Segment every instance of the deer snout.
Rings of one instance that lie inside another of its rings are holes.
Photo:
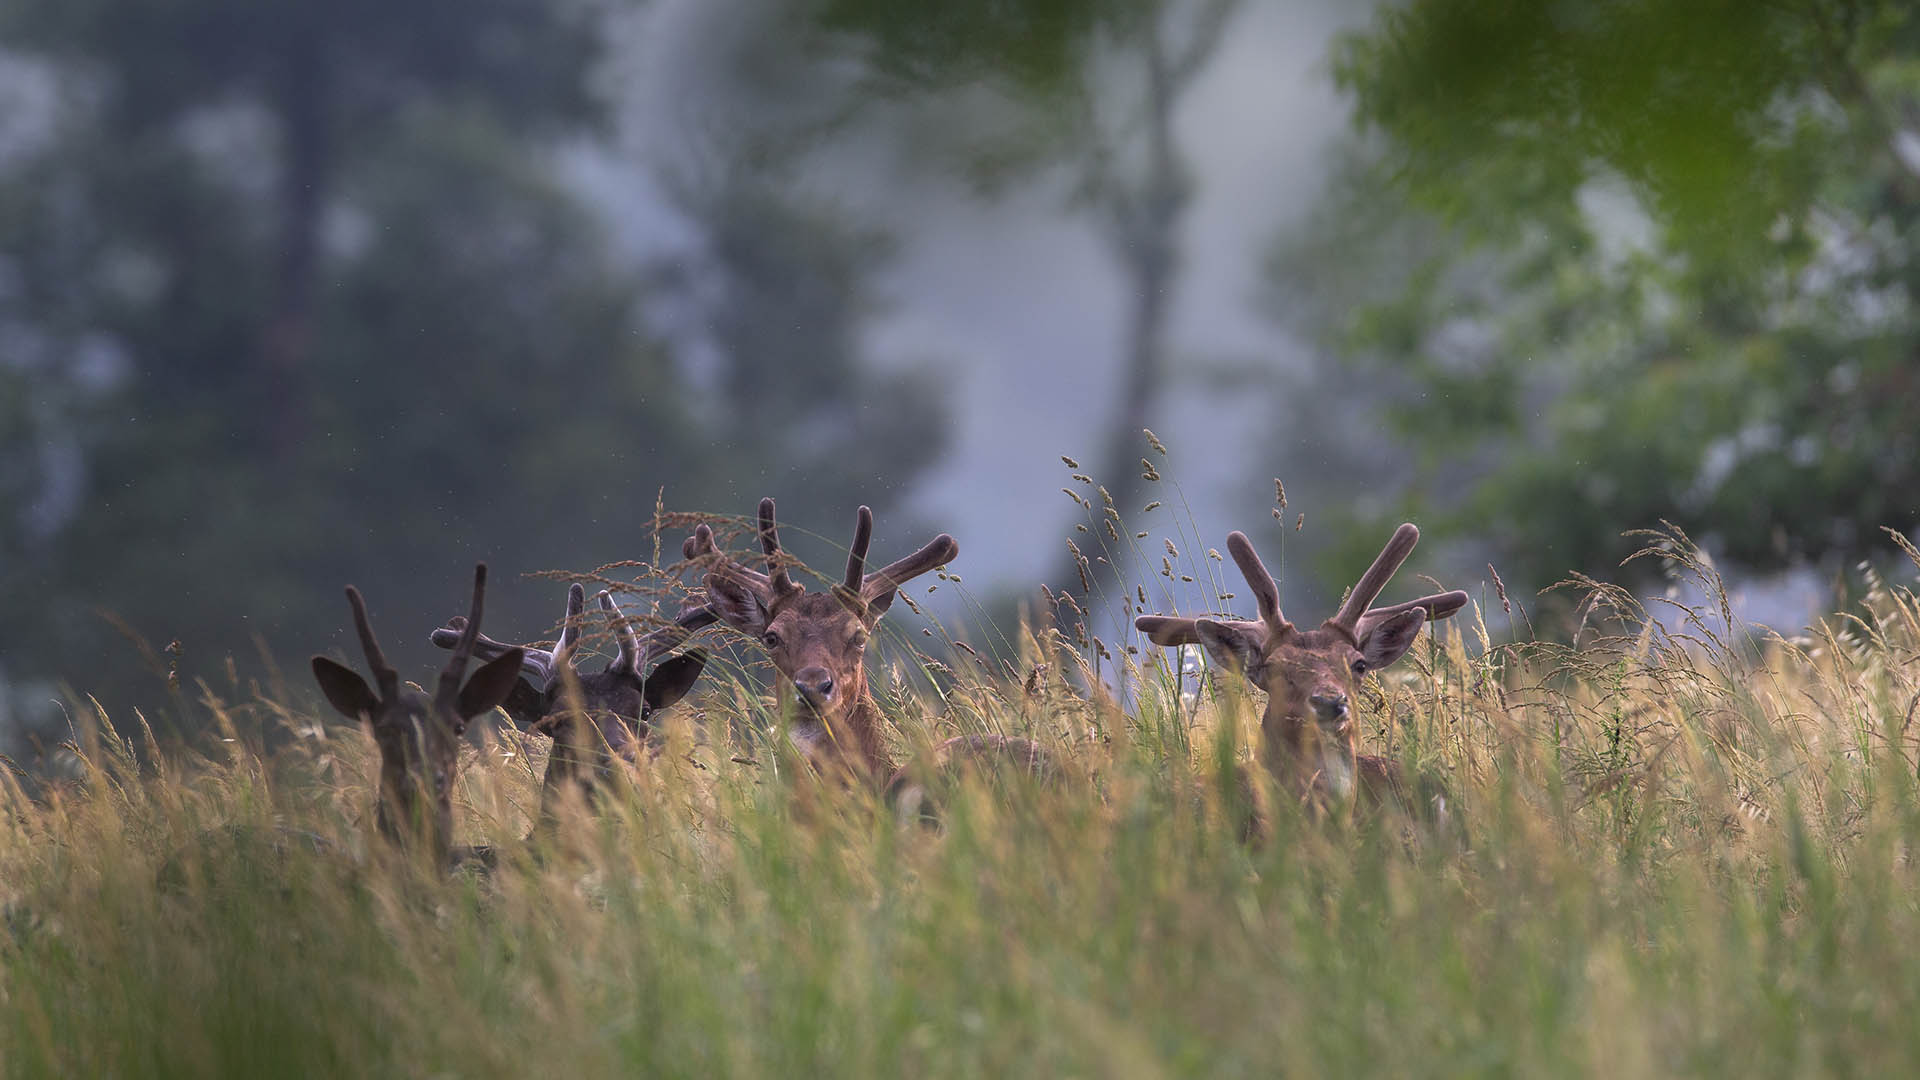
[[[822,667],[810,667],[802,669],[796,673],[793,680],[798,691],[809,704],[817,708],[831,703],[835,687],[835,682],[831,673]]]
[[[1350,712],[1349,699],[1345,693],[1313,694],[1308,700],[1321,724],[1338,728],[1344,727]]]

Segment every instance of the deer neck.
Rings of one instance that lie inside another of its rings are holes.
[[[1351,801],[1362,781],[1351,729],[1344,738],[1311,729],[1311,722],[1276,713],[1271,705],[1262,723],[1265,764],[1276,780],[1301,796],[1312,795],[1328,796],[1341,801]]]
[[[1355,755],[1350,742],[1322,738],[1319,751],[1314,760],[1314,783],[1340,800],[1350,800],[1354,797],[1359,778]]]
[[[1403,806],[1410,806],[1400,764],[1397,760],[1371,755],[1360,755],[1356,759],[1360,792],[1370,804],[1378,805],[1392,803]],[[1445,797],[1439,797],[1436,802],[1439,812],[1445,814]]]
[[[577,784],[589,800],[595,797],[600,781],[608,777],[615,767],[614,753],[624,754],[632,742],[623,718],[603,710],[596,710],[592,718],[576,715],[560,722],[553,732],[553,743],[542,787],[542,818],[548,822],[554,819],[567,790]]]
[[[415,840],[423,841],[436,858],[446,862],[451,848],[452,817],[450,800],[436,798],[428,789],[424,780],[395,755],[383,755],[380,799],[377,813],[377,826],[382,835],[401,847],[411,847]]]

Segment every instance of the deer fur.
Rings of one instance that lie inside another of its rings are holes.
[[[520,648],[502,649],[466,679],[464,673],[479,637],[486,577],[485,563],[476,565],[471,609],[432,695],[401,685],[397,671],[387,661],[375,637],[364,600],[351,584],[345,589],[374,686],[345,665],[319,654],[311,658],[312,671],[325,697],[341,714],[367,724],[380,755],[378,822],[379,832],[402,848],[426,854],[443,866],[452,864],[452,790],[457,771],[459,746],[470,721],[504,702],[513,688],[524,659]]]
[[[870,508],[859,507],[845,576],[827,591],[813,593],[793,581],[788,569],[792,559],[780,548],[773,498],[760,502],[757,530],[767,571],[757,573],[719,551],[709,528],[702,524],[686,542],[682,554],[711,564],[705,578],[709,602],[720,621],[762,643],[777,672],[783,707],[794,717],[788,737],[803,758],[821,773],[853,779],[893,797],[913,786],[910,776],[890,758],[864,668],[864,654],[871,634],[904,583],[947,564],[958,556],[958,543],[943,533],[914,553],[870,574],[865,569],[874,524]],[[1031,767],[1046,760],[1045,750],[1029,740],[989,734],[950,738],[934,748],[937,769],[992,755]]]
[[[584,621],[585,589],[578,583],[571,585],[560,636],[551,649],[506,645],[478,634],[473,647],[483,658],[518,651],[523,655],[519,676],[503,707],[519,729],[555,740],[543,779],[541,824],[550,827],[571,790],[593,798],[621,761],[635,763],[641,746],[658,746],[652,715],[680,700],[696,683],[706,663],[706,653],[695,649],[647,668],[650,661],[717,620],[708,606],[687,609],[672,623],[641,638],[608,590],[597,594],[598,605],[608,618],[619,653],[599,672],[582,672],[578,666],[578,644]],[[433,643],[444,648],[455,647],[467,625],[458,615],[430,636]]]
[[[1355,804],[1420,809],[1426,817],[1446,815],[1445,792],[1433,792],[1416,808],[1397,760],[1359,753],[1351,703],[1365,674],[1387,667],[1405,655],[1426,623],[1449,617],[1466,605],[1467,593],[1454,590],[1383,608],[1370,607],[1418,542],[1418,528],[1402,524],[1336,614],[1316,628],[1302,630],[1284,618],[1277,587],[1244,532],[1230,533],[1227,546],[1257,599],[1259,620],[1140,616],[1135,626],[1160,646],[1202,645],[1216,665],[1243,673],[1252,685],[1268,694],[1262,721],[1261,761],[1280,787],[1322,813],[1348,813]]]

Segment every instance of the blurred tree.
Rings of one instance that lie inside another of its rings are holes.
[[[1884,549],[1877,526],[1920,527],[1920,305],[1920,265],[1910,255],[1920,226],[1920,29],[1908,5],[1865,0],[1780,5],[1418,1],[1389,9],[1336,47],[1335,79],[1354,96],[1361,136],[1348,150],[1312,226],[1275,249],[1275,306],[1354,366],[1330,384],[1364,382],[1418,466],[1397,470],[1404,502],[1426,521],[1495,543],[1510,566],[1539,583],[1573,569],[1609,572],[1636,545],[1619,532],[1669,517],[1739,565],[1762,571],[1815,559],[1830,564]]]
[[[840,541],[855,502],[885,506],[943,446],[944,412],[928,375],[868,365],[859,339],[888,245],[845,215],[793,193],[749,155],[677,193],[697,237],[692,253],[661,268],[610,248],[612,229],[563,179],[576,153],[599,154],[608,111],[593,92],[610,6],[590,0],[502,0],[292,7],[221,0],[175,0],[126,12],[96,1],[27,0],[0,13],[0,101],[15,70],[46,90],[34,124],[0,124],[0,576],[0,680],[63,680],[120,707],[155,702],[154,683],[104,618],[179,651],[152,657],[187,690],[260,641],[277,657],[325,647],[344,619],[339,584],[357,581],[389,626],[435,626],[461,602],[462,563],[484,556],[496,564],[488,620],[505,634],[537,634],[553,617],[553,590],[518,573],[652,556],[644,531],[662,484],[675,507],[746,513],[769,481],[794,498],[791,517]],[[398,660],[429,654],[423,633],[386,643]],[[699,333],[675,334],[671,308]]]
[[[727,504],[709,498],[711,510],[745,515],[763,494],[802,494],[781,505],[786,524],[818,533],[845,548],[855,507],[864,503],[883,514],[945,449],[948,430],[937,365],[887,369],[871,364],[860,335],[876,304],[874,280],[885,268],[893,247],[886,236],[838,207],[810,197],[790,171],[760,157],[738,158],[722,148],[700,175],[682,175],[670,185],[674,200],[698,231],[694,251],[656,266],[667,295],[682,307],[681,324],[691,328],[682,350],[712,359],[707,377],[714,391],[694,406],[701,424],[719,434],[710,452],[722,473],[734,479]],[[911,524],[888,514],[885,529],[905,533]]]
[[[155,4],[116,4],[111,0],[21,0],[2,26],[15,45],[78,64],[100,77],[105,132],[131,142],[170,135],[210,110],[252,110],[269,124],[275,148],[271,197],[271,272],[263,283],[265,311],[244,364],[258,398],[259,439],[276,455],[289,454],[305,434],[305,372],[313,351],[313,309],[323,256],[321,226],[339,185],[363,154],[374,154],[422,108],[480,108],[507,130],[530,134],[573,130],[598,118],[582,75],[593,63],[599,42],[590,6],[530,0],[426,0],[399,7],[376,0],[346,0],[329,4],[260,4],[251,0],[169,0]]]
[[[1136,511],[1146,481],[1139,463],[1147,448],[1143,433],[1160,409],[1169,367],[1168,319],[1179,284],[1182,227],[1192,199],[1192,181],[1178,145],[1175,116],[1181,102],[1211,61],[1239,4],[1236,0],[1047,0],[1023,5],[974,0],[928,7],[871,0],[817,0],[816,22],[828,32],[868,44],[860,53],[884,93],[922,95],[985,83],[999,87],[1019,108],[1017,121],[948,151],[981,189],[989,194],[1040,171],[1062,169],[1070,176],[1070,203],[1099,223],[1126,283],[1127,301],[1117,398],[1111,408],[1097,459],[1086,463],[1120,508]],[[1080,579],[1065,551],[1048,581],[1061,587]],[[1127,547],[1117,544],[1107,555],[1123,576]],[[947,138],[965,129],[941,126]]]
[[[598,129],[604,112],[587,89],[600,41],[592,5],[525,0],[297,5],[197,0],[138,5],[24,0],[0,14],[0,45],[50,87],[36,131],[0,153],[0,388],[0,434],[9,455],[0,471],[0,649],[10,677],[53,676],[124,705],[141,675],[96,609],[112,610],[156,643],[179,638],[178,675],[187,689],[260,638],[277,652],[324,648],[343,619],[339,583],[357,580],[391,625],[423,628],[387,647],[425,656],[424,631],[458,606],[464,562],[490,556],[506,578],[530,569],[636,557],[658,484],[697,481],[705,465],[678,395],[679,370],[642,328],[642,282],[606,249],[603,226],[554,178],[555,150]],[[551,589],[507,585],[489,609],[503,626],[540,627],[551,618]]]
[[[599,39],[591,6],[532,0],[421,0],[400,6],[375,0],[341,0],[323,5],[260,3],[253,0],[177,0],[129,5],[108,0],[21,0],[0,28],[15,46],[73,63],[98,76],[103,133],[130,143],[166,141],[217,109],[242,109],[265,121],[272,146],[269,256],[262,310],[250,351],[226,357],[246,374],[259,401],[253,413],[264,447],[277,456],[290,453],[307,433],[305,379],[312,359],[314,310],[323,254],[322,225],[342,182],[365,155],[379,153],[392,135],[407,130],[421,108],[477,108],[505,130],[526,134],[574,131],[600,116],[582,77],[597,57]]]

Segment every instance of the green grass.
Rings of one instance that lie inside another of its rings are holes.
[[[941,833],[898,825],[869,800],[812,789],[802,795],[764,748],[696,744],[688,732],[600,814],[571,821],[564,850],[525,851],[540,766],[507,742],[470,753],[460,785],[461,840],[500,846],[498,870],[447,877],[398,861],[371,839],[372,751],[364,736],[289,713],[294,745],[264,761],[241,733],[224,760],[153,759],[109,737],[84,750],[84,785],[40,804],[13,790],[0,831],[0,1069],[9,1075],[1330,1076],[1920,1076],[1920,873],[1913,864],[1920,614],[1908,592],[1877,589],[1868,619],[1838,618],[1805,642],[1750,642],[1710,613],[1671,612],[1670,626],[1607,591],[1574,648],[1492,646],[1473,622],[1419,646],[1366,703],[1367,744],[1443,774],[1467,816],[1465,850],[1390,825],[1343,830],[1298,819],[1279,801],[1269,840],[1256,850],[1236,843],[1221,764],[1250,757],[1255,704],[1229,692],[1181,709],[1156,656],[1136,674],[1143,701],[1129,712],[1070,690],[1056,674],[1078,662],[1062,650],[1047,685],[943,672],[943,695],[888,693],[902,756],[953,730],[1001,729],[1048,740],[1072,766],[1059,789],[975,782],[949,794]],[[723,686],[702,698],[708,729],[721,740],[741,696]],[[232,724],[270,709],[207,701],[210,718]]]

